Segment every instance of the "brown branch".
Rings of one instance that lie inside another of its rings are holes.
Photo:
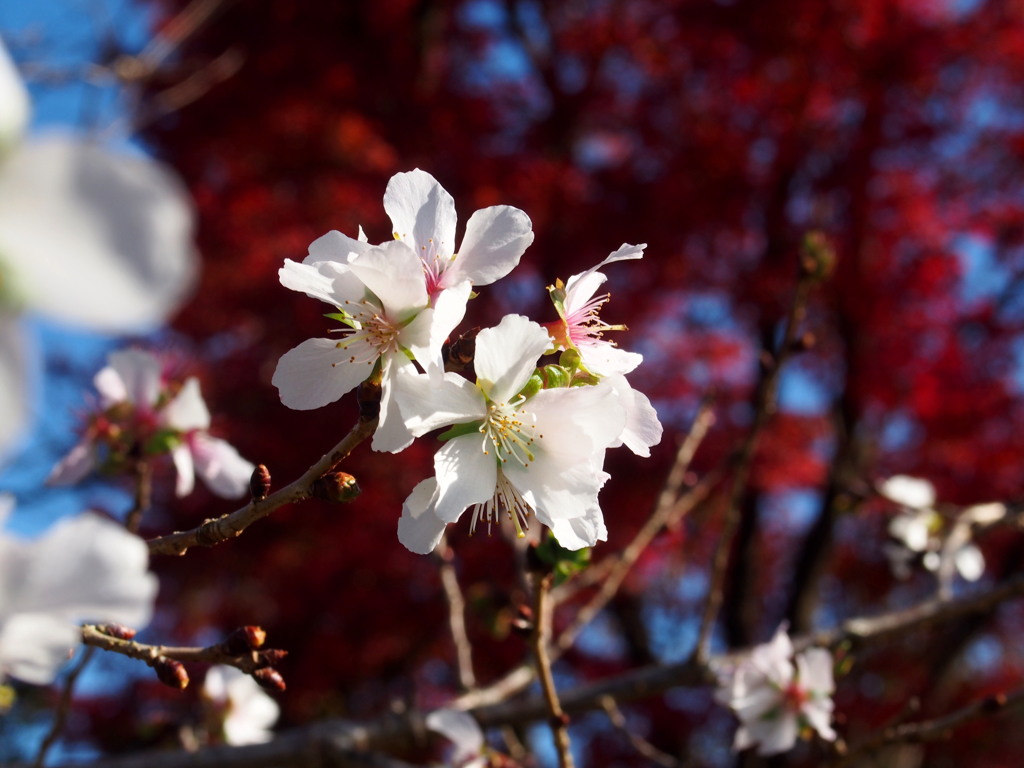
[[[550,590],[554,576],[550,573],[537,576],[534,588],[534,626],[531,639],[537,670],[559,761],[560,768],[575,768],[568,731],[568,718],[561,706],[551,670],[551,660],[548,654],[548,639],[550,632],[552,608],[550,598]]]
[[[85,645],[142,661],[155,670],[162,682],[180,688],[186,687],[189,681],[187,673],[181,665],[182,661],[230,665],[248,674],[254,674],[260,684],[271,689],[283,690],[284,682],[273,669],[288,653],[281,649],[262,649],[262,630],[255,627],[245,627],[237,629],[224,641],[205,647],[183,647],[145,644],[133,640],[134,631],[118,626],[86,624],[81,629],[82,641]],[[255,630],[260,636],[256,643],[244,639],[247,630]]]
[[[234,512],[205,522],[193,529],[161,536],[147,541],[151,554],[168,555],[183,555],[193,546],[210,547],[238,536],[249,526],[287,504],[308,499],[312,496],[314,481],[330,471],[350,454],[355,447],[374,433],[378,420],[361,418],[344,438],[299,478],[287,486],[259,501],[254,500]]]
[[[465,602],[453,563],[453,552],[443,537],[440,545],[435,549],[433,555],[438,564],[440,577],[448,605],[449,625],[456,652],[457,667],[460,684],[464,690],[471,690],[476,687],[476,680],[473,668],[472,655],[472,646],[467,635],[465,623]]]
[[[986,717],[1014,711],[1024,706],[1024,689],[1020,689],[1010,694],[997,694],[974,701],[962,708],[938,717],[920,721],[899,723],[886,728],[876,735],[859,744],[849,748],[834,764],[837,768],[849,764],[859,758],[890,745],[904,743],[916,743],[949,738],[952,731],[964,724]]]

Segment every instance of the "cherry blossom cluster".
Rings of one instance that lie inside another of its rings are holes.
[[[282,285],[324,302],[334,310],[327,316],[341,324],[333,337],[309,339],[282,356],[273,378],[285,406],[312,410],[333,402],[368,379],[381,385],[381,414],[371,447],[396,454],[427,433],[447,427],[434,460],[435,476],[419,483],[406,499],[398,527],[399,540],[413,552],[428,553],[437,545],[446,527],[471,509],[471,529],[507,517],[521,537],[531,515],[550,528],[561,545],[574,551],[607,538],[597,494],[608,478],[602,467],[606,450],[623,444],[643,457],[661,440],[661,427],[653,406],[624,377],[641,363],[642,355],[620,350],[602,334],[623,327],[606,324],[598,315],[609,295],[594,296],[606,277],[598,269],[616,261],[641,258],[645,245],[623,245],[597,266],[548,288],[559,319],[545,326],[514,313],[476,335],[472,380],[445,368],[443,346],[459,324],[476,289],[493,283],[513,271],[534,238],[530,217],[513,206],[493,206],[473,213],[459,248],[455,247],[456,214],[454,200],[430,174],[418,170],[393,176],[386,188],[383,205],[393,224],[392,240],[373,246],[361,229],[356,240],[333,230],[312,243],[302,264],[287,259],[279,274]]]
[[[140,349],[126,349],[109,354],[108,364],[93,377],[99,400],[86,422],[81,439],[53,470],[48,481],[52,484],[74,484],[95,470],[109,475],[130,472],[135,462],[169,453],[177,473],[176,494],[183,497],[193,491],[196,473],[215,494],[228,498],[238,497],[249,491],[249,479],[255,466],[245,459],[227,442],[208,433],[211,418],[200,391],[198,379],[191,377],[180,383],[170,376],[158,355]]]
[[[796,654],[785,627],[780,627],[770,642],[756,647],[741,661],[730,669],[723,671],[715,698],[732,709],[741,722],[734,741],[734,749],[741,750],[757,745],[760,755],[777,754],[791,749],[801,735],[807,736],[813,731],[826,740],[835,740],[836,735],[831,725],[834,687],[832,655],[824,648],[812,648]]]

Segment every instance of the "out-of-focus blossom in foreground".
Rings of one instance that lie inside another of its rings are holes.
[[[784,627],[780,627],[771,642],[754,648],[747,657],[722,676],[716,698],[735,712],[741,723],[734,742],[734,749],[742,750],[757,744],[760,755],[777,754],[791,749],[800,735],[813,729],[824,739],[833,740],[837,737],[831,725],[834,686],[831,655],[826,649],[812,648],[793,656],[793,647]]]
[[[61,322],[105,333],[137,332],[157,327],[179,306],[191,288],[196,271],[193,237],[193,211],[185,189],[169,169],[148,158],[110,151],[81,137],[62,135],[23,139],[29,113],[28,94],[5,48],[0,41],[0,383],[4,384],[0,416],[0,451],[5,450],[24,427],[28,416],[28,390],[24,382],[28,344],[17,324],[17,314],[26,309]]]
[[[140,628],[150,621],[157,588],[157,578],[148,572],[148,550],[144,542],[115,523],[97,515],[88,513],[60,521],[36,540],[26,541],[0,531],[0,676],[6,674],[32,684],[49,684],[69,655],[69,650],[80,641],[80,621],[114,622]],[[12,498],[0,495],[0,526],[13,506]]]
[[[234,745],[254,744],[269,741],[272,735],[271,729],[279,717],[279,705],[264,692],[252,677],[233,667],[217,664],[208,670],[203,686],[202,695],[214,724],[221,729],[224,742]]]
[[[94,383],[100,395],[99,407],[87,422],[82,439],[53,469],[48,481],[56,485],[74,484],[96,469],[114,474],[130,471],[135,460],[170,453],[177,471],[176,495],[183,496],[192,492],[197,472],[213,493],[229,499],[247,493],[254,465],[239,455],[236,449],[224,440],[208,435],[211,418],[200,392],[198,380],[190,377],[181,386],[166,377],[161,360],[151,353],[136,348],[111,353],[108,365],[95,376]]]

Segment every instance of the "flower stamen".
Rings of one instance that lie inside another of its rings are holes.
[[[500,515],[505,512],[515,527],[517,538],[525,538],[525,531],[529,530],[528,517],[533,510],[520,493],[508,480],[499,468],[497,475],[497,480],[494,494],[488,501],[477,504],[473,507],[473,514],[470,526],[470,536],[474,533],[479,520],[483,519],[487,523],[489,536],[491,533],[491,526],[500,522]]]

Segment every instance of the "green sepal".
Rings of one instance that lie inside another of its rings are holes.
[[[528,400],[544,388],[544,380],[539,372],[535,371],[531,376],[526,384],[520,391],[517,396]]]
[[[536,549],[536,553],[540,560],[550,566],[554,575],[554,582],[556,586],[563,583],[577,573],[581,572],[590,564],[591,556],[591,551],[588,547],[577,550],[569,550],[563,547],[558,542],[550,531]]]
[[[541,375],[543,379],[545,389],[569,387],[572,376],[571,373],[561,365],[545,365],[541,371]]]
[[[340,311],[341,312],[329,313],[325,313],[324,316],[329,319],[335,320],[351,328],[355,328],[355,322],[353,316],[346,312]]]
[[[597,385],[600,381],[600,377],[586,371],[579,371],[573,376],[569,386],[575,387],[578,386],[590,386]]]
[[[147,441],[143,447],[143,453],[146,455],[157,455],[167,453],[174,449],[182,443],[182,437],[181,433],[173,429],[162,429],[157,432]]]
[[[454,425],[439,436],[438,440],[445,441],[475,432],[479,432],[480,427],[484,423],[481,421],[473,421]]]

